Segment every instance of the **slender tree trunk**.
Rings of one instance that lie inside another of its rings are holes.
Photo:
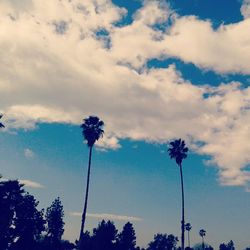
[[[185,230],[185,226],[184,211],[184,192],[183,177],[182,168],[182,164],[179,165],[180,169],[181,183],[182,199],[182,213],[181,228],[181,249],[184,250],[185,248],[185,236],[184,234]]]
[[[89,150],[89,160],[88,165],[87,182],[85,197],[85,200],[84,207],[82,215],[82,219],[80,232],[79,243],[79,248],[80,250],[82,245],[84,233],[84,228],[86,217],[87,208],[88,200],[89,189],[90,175],[91,164],[92,152],[92,148],[94,147],[90,147]]]
[[[188,231],[188,245],[190,249],[190,231]]]
[[[204,241],[204,237],[202,237],[202,249],[204,250],[205,248]]]

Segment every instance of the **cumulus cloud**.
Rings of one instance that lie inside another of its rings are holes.
[[[114,25],[126,14],[126,10],[117,7],[108,0],[86,1],[51,1],[33,0],[23,8],[13,1],[0,1],[0,97],[1,109],[4,113],[4,122],[7,128],[34,128],[37,122],[79,124],[84,117],[93,114],[105,121],[105,136],[98,144],[99,148],[120,148],[119,139],[126,138],[164,143],[172,138],[183,137],[196,152],[210,156],[213,163],[218,169],[221,185],[247,185],[250,180],[248,167],[250,152],[248,138],[250,138],[250,88],[243,88],[237,81],[215,87],[207,85],[197,86],[183,79],[173,64],[165,68],[147,69],[146,62],[152,58],[177,57],[186,62],[192,62],[202,68],[207,68],[222,72],[238,72],[249,73],[250,42],[248,33],[250,18],[232,25],[223,25],[215,31],[212,27],[210,21],[203,21],[192,16],[174,17],[172,25],[167,24],[172,12],[167,5],[162,6],[161,1],[145,1],[144,6],[135,13],[133,22],[125,26]],[[157,25],[166,25],[166,29],[158,29]],[[197,148],[197,142],[202,142],[201,146]],[[105,32],[104,37],[97,32]],[[107,39],[111,44],[107,47]]]
[[[142,221],[142,218],[132,216],[120,215],[111,214],[103,213],[98,214],[96,213],[87,213],[86,216],[90,218],[99,219],[109,220],[120,221]],[[70,215],[73,216],[80,216],[83,215],[79,212],[70,212]]]
[[[24,150],[24,156],[27,158],[33,158],[35,155],[33,151],[31,149],[27,148]]]
[[[243,0],[243,2],[241,8],[241,13],[242,15],[245,19],[250,17],[250,0]]]

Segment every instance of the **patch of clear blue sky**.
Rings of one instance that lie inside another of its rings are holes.
[[[181,16],[186,15],[193,15],[197,16],[201,19],[208,19],[212,20],[213,25],[216,29],[222,23],[226,24],[233,23],[241,21],[243,17],[240,12],[241,2],[240,0],[191,0],[187,1],[179,0],[168,0],[173,9]]]
[[[237,0],[190,0],[186,1],[180,0],[166,0],[166,2],[170,4],[171,8],[177,13],[182,16],[187,15],[194,15],[202,19],[208,19],[212,20],[214,28],[218,27],[222,23],[226,24],[233,23],[241,21],[243,17],[240,12],[241,2],[243,1]],[[128,14],[122,21],[119,25],[127,24],[132,22],[132,17],[136,10],[142,6],[143,1],[137,0],[123,1],[125,0],[112,0],[113,3],[128,10]]]

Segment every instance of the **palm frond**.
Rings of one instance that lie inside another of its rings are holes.
[[[175,158],[177,164],[179,165],[181,164],[183,159],[187,158],[187,155],[188,149],[185,144],[185,141],[180,138],[180,139],[175,140],[171,142],[170,141],[170,146],[168,150],[170,158]]]
[[[82,128],[82,134],[84,138],[87,142],[88,147],[92,147],[96,141],[97,141],[103,136],[104,132],[103,128],[104,124],[104,122],[100,120],[97,116],[90,116],[87,118],[83,119],[83,123],[79,126]]]

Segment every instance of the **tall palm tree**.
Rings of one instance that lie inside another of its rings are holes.
[[[170,158],[174,158],[176,162],[179,167],[180,171],[181,182],[182,202],[182,211],[181,230],[181,249],[184,250],[185,248],[185,234],[184,236],[185,229],[185,225],[184,206],[184,188],[183,181],[182,164],[183,158],[184,160],[187,156],[188,149],[185,144],[185,141],[180,139],[179,139],[171,142],[170,141],[170,146],[168,150]]]
[[[4,128],[5,127],[3,123],[0,122],[0,128]],[[1,115],[0,113],[0,120],[3,116],[2,113]]]
[[[190,223],[186,223],[185,226],[185,230],[188,231],[188,245],[190,249],[190,232],[192,228],[191,224]]]
[[[84,235],[84,228],[86,217],[87,208],[88,202],[89,184],[90,180],[90,171],[91,167],[92,151],[94,145],[96,141],[97,141],[103,136],[104,130],[103,131],[104,122],[100,120],[97,116],[90,116],[87,118],[83,119],[83,122],[80,127],[82,128],[82,134],[89,148],[89,158],[88,165],[87,180],[85,198],[84,206],[82,216],[82,220],[80,232],[79,243],[79,247],[81,248],[82,243]]]
[[[206,235],[206,231],[203,229],[202,228],[199,232],[199,234],[202,238],[202,249],[204,250],[205,249],[204,238]]]

